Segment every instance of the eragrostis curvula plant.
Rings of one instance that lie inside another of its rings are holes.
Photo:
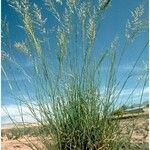
[[[122,91],[130,78],[133,77],[133,72],[148,43],[144,46],[131,69],[128,73],[123,83],[117,79],[117,75],[121,59],[130,44],[134,42],[139,35],[147,29],[147,20],[142,18],[144,11],[144,5],[141,5],[131,12],[132,16],[128,21],[125,30],[125,46],[121,51],[121,55],[118,59],[117,51],[119,42],[119,38],[115,37],[111,44],[107,47],[105,51],[101,52],[99,58],[94,60],[93,53],[94,46],[104,13],[108,10],[111,4],[111,0],[98,0],[95,2],[87,0],[82,1],[80,0],[55,0],[44,0],[45,7],[55,18],[57,22],[49,31],[45,26],[47,20],[42,15],[42,10],[35,3],[33,4],[26,0],[22,0],[18,1],[14,0],[8,0],[9,5],[19,14],[22,24],[21,28],[23,28],[26,35],[26,40],[18,42],[15,42],[14,46],[18,52],[23,53],[32,64],[32,71],[29,76],[25,72],[6,52],[1,53],[4,59],[12,62],[20,68],[24,75],[28,78],[30,86],[34,89],[35,96],[31,96],[27,88],[28,99],[24,98],[24,96],[15,96],[17,102],[19,103],[18,107],[23,123],[24,121],[24,117],[22,107],[23,104],[28,108],[30,113],[39,126],[36,131],[40,140],[43,144],[43,149],[70,150],[111,150],[132,149],[130,142],[133,127],[130,131],[129,129],[129,135],[123,134],[123,127],[120,126],[120,120],[116,118],[122,116],[122,113],[118,114],[115,119],[112,115],[116,107],[116,102],[118,101]],[[55,43],[54,48],[50,47],[48,36],[54,33],[53,36]],[[106,75],[102,77],[102,67],[106,61],[108,65],[108,69]],[[39,149],[36,145],[29,140],[26,139],[32,149]],[[144,79],[143,90],[147,82],[147,75],[148,71],[146,71]],[[4,25],[5,30],[9,30],[6,21]],[[129,99],[134,92],[134,89],[129,95]],[[4,69],[3,70],[2,70],[7,77],[7,75]],[[57,7],[61,7],[61,12]],[[23,84],[27,89],[26,83]],[[9,44],[7,42],[4,47]],[[105,85],[105,89],[101,88]],[[143,95],[141,93],[141,101]],[[140,80],[136,82],[139,84]],[[12,87],[11,83],[8,84]],[[18,84],[17,88],[20,89]],[[14,123],[16,122],[11,118]],[[55,48],[55,54],[53,52]],[[50,136],[52,140],[49,139]]]

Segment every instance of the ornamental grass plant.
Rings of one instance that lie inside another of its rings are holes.
[[[14,48],[25,57],[31,65],[32,70],[28,73],[6,51],[2,51],[2,55],[3,61],[7,61],[16,66],[24,75],[28,82],[21,83],[25,88],[27,99],[21,91],[19,96],[14,96],[25,131],[25,116],[23,107],[26,107],[30,116],[35,119],[38,126],[34,131],[42,144],[44,150],[126,150],[133,149],[131,142],[131,137],[135,122],[130,122],[132,127],[128,128],[128,134],[124,133],[126,127],[120,126],[121,122],[119,118],[123,115],[122,111],[114,117],[113,113],[117,108],[117,103],[126,85],[134,77],[134,70],[146,48],[148,44],[143,45],[143,49],[137,51],[138,55],[132,67],[126,74],[125,78],[121,82],[118,78],[121,60],[128,49],[141,34],[147,30],[147,20],[142,17],[144,13],[144,3],[131,12],[131,17],[128,21],[125,28],[125,37],[124,46],[119,47],[119,37],[116,36],[108,46],[103,50],[96,50],[98,55],[94,58],[94,47],[102,22],[108,18],[103,18],[111,6],[111,0],[98,0],[94,3],[93,1],[69,0],[63,1],[43,0],[44,7],[53,17],[56,22],[49,30],[44,25],[49,21],[42,16],[42,9],[39,8],[38,5],[27,0],[8,0],[9,5],[17,12],[22,22],[21,28],[26,35],[25,41],[14,42]],[[142,101],[143,93],[148,80],[148,71],[146,70],[142,76],[143,80],[137,80],[135,87],[128,96],[127,101],[133,95],[135,90],[139,84],[143,83],[143,89],[141,92],[140,100]],[[9,32],[8,28],[9,24],[4,19],[3,26],[2,25],[5,39],[10,38],[6,36],[6,31]],[[25,137],[32,149],[39,149],[36,144],[32,143],[27,137]],[[5,107],[6,112],[17,128],[17,121],[10,116]],[[17,81],[15,85],[19,91],[23,90]],[[13,86],[8,79],[9,86],[13,94]],[[8,40],[1,39],[6,42],[4,47],[9,47]],[[2,65],[2,70],[7,78],[7,73]],[[32,88],[34,95],[29,94]],[[54,46],[50,41],[54,41]],[[18,129],[21,133],[24,131]],[[53,38],[50,40],[49,35]],[[118,56],[118,48],[120,52]]]

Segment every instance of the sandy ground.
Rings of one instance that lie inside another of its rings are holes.
[[[149,143],[148,135],[149,131],[148,118],[148,113],[147,115],[141,116],[137,119],[135,121],[135,128],[133,132],[132,138],[132,142],[135,144],[137,144],[137,147],[139,146],[139,148],[138,148],[136,148],[141,150],[140,147],[141,144],[147,145],[147,148],[145,149],[148,149],[148,141]],[[22,142],[20,143],[19,141],[15,140],[9,140],[5,137],[2,137],[1,148],[3,150],[30,150],[32,149],[25,145],[28,143],[25,139],[18,139]],[[44,150],[44,148],[42,148],[42,145],[38,139],[39,138],[34,137],[30,137],[30,141],[36,145],[36,146],[40,148],[37,149],[42,149]],[[129,119],[122,119],[122,123],[120,123],[124,126],[128,125],[129,126],[131,122],[131,118]],[[7,128],[1,130],[7,130],[7,131],[10,129],[5,129]]]
[[[136,118],[134,124],[135,124],[132,136],[132,142],[135,143],[149,143],[149,123],[148,116],[142,116],[137,119]],[[130,118],[129,120],[127,119],[128,120],[123,120],[122,124],[125,124],[123,125],[130,127],[128,126],[133,126],[129,123],[131,123]]]
[[[8,140],[4,139],[6,140],[2,141],[1,148],[1,150],[32,150],[30,147],[26,145],[27,143],[28,142],[24,139],[19,139],[19,141],[17,140]],[[33,137],[31,139],[30,137],[30,141],[40,148],[41,148],[41,145],[37,138]]]

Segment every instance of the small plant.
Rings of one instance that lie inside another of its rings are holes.
[[[19,14],[22,21],[22,26],[28,38],[24,41],[14,43],[14,46],[18,51],[24,54],[33,66],[32,70],[29,77],[23,69],[22,71],[29,81],[30,88],[25,90],[27,90],[29,95],[27,100],[23,95],[15,97],[18,103],[18,107],[22,121],[24,123],[24,118],[22,106],[26,106],[30,110],[30,114],[37,122],[39,126],[35,131],[31,130],[21,129],[19,132],[19,137],[27,133],[25,132],[31,132],[31,135],[39,137],[41,142],[46,150],[103,150],[127,150],[131,148],[130,139],[131,141],[131,135],[125,136],[123,135],[119,119],[112,119],[112,115],[119,116],[123,114],[124,108],[116,110],[116,103],[120,96],[123,89],[128,81],[132,76],[133,71],[145,49],[148,43],[143,48],[133,66],[122,84],[120,82],[117,78],[117,74],[121,59],[125,51],[128,47],[140,34],[142,32],[146,30],[147,21],[141,19],[144,12],[144,7],[142,4],[132,12],[132,17],[127,24],[125,38],[126,36],[125,49],[122,50],[121,57],[118,58],[117,52],[119,41],[118,37],[115,37],[111,44],[107,47],[105,51],[101,51],[98,58],[93,57],[94,46],[97,36],[102,18],[109,8],[112,0],[97,0],[95,4],[91,1],[70,0],[62,1],[44,0],[47,9],[55,18],[57,22],[54,26],[55,31],[50,31],[55,34],[47,34],[51,32],[45,28],[46,19],[42,18],[42,13],[36,4],[33,4],[26,0],[17,1],[13,0],[8,0],[11,7]],[[47,40],[48,35],[55,39],[54,47],[50,49],[50,39]],[[106,62],[108,65],[107,72],[104,76],[100,75],[103,73],[102,68]],[[31,96],[29,91],[32,86],[35,96]],[[147,82],[147,78],[145,78],[143,87],[144,88]],[[57,9],[58,7],[62,8],[61,12]],[[102,90],[101,86],[105,86],[105,90]],[[101,84],[101,81],[106,81],[105,83]],[[9,55],[5,55],[7,60]],[[54,59],[50,59],[53,55]],[[52,141],[48,139],[51,137]]]
[[[112,115],[116,115],[119,116],[124,114],[124,110],[121,108],[118,109],[113,112],[112,111]]]

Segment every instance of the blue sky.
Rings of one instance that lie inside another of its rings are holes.
[[[145,2],[145,9],[144,18],[148,18],[148,1],[134,0],[113,0],[110,8],[104,16],[102,23],[95,42],[94,48],[95,52],[93,54],[95,58],[98,54],[96,50],[99,49],[103,49],[107,47],[111,43],[115,36],[119,37],[118,55],[120,54],[119,49],[121,49],[124,43],[125,39],[125,28],[128,18],[129,20],[131,15],[130,11],[136,8],[141,2]],[[136,59],[140,51],[148,40],[148,33],[142,33],[139,39],[138,37],[132,45],[128,47],[128,49],[123,58],[120,65],[119,72],[119,79],[122,80],[126,73],[126,72],[130,70]],[[2,19],[6,18],[9,23],[10,33],[10,40],[13,45],[17,41],[21,41],[25,39],[25,35],[22,29],[17,26],[22,25],[21,21],[16,13],[8,4],[5,0],[2,3]],[[15,67],[9,63],[4,61],[2,64],[6,71],[9,79],[13,87],[13,94],[19,96],[20,92],[15,84],[16,80],[21,86],[24,82],[29,86],[27,79],[22,73],[18,72],[17,67]],[[2,73],[2,106],[5,105],[11,112],[16,110],[8,81],[6,77]],[[14,57],[17,62],[22,66],[27,73],[30,73],[32,67],[26,58],[22,55],[17,53],[13,46],[12,49],[5,49],[9,54]],[[55,19],[46,9],[44,9],[42,0],[37,1],[31,0],[32,3],[36,2],[39,6],[43,8],[42,11],[44,18],[47,18],[46,29],[50,28],[57,23]],[[143,61],[147,63],[148,61],[148,46],[145,51],[135,69],[135,73],[139,74],[144,69],[143,65]],[[126,97],[136,85],[135,79],[132,79],[126,86],[122,94],[122,99]],[[135,92],[135,94],[132,99],[136,102],[138,102],[142,86],[143,85],[139,85]],[[148,86],[147,84],[143,97],[144,101],[148,99]],[[50,38],[51,47],[55,47],[56,44],[54,39]],[[6,115],[2,112],[2,122],[6,122]],[[30,94],[33,94],[32,88],[30,86]],[[22,90],[22,94],[26,95],[26,91]],[[103,69],[105,70],[106,66]]]

